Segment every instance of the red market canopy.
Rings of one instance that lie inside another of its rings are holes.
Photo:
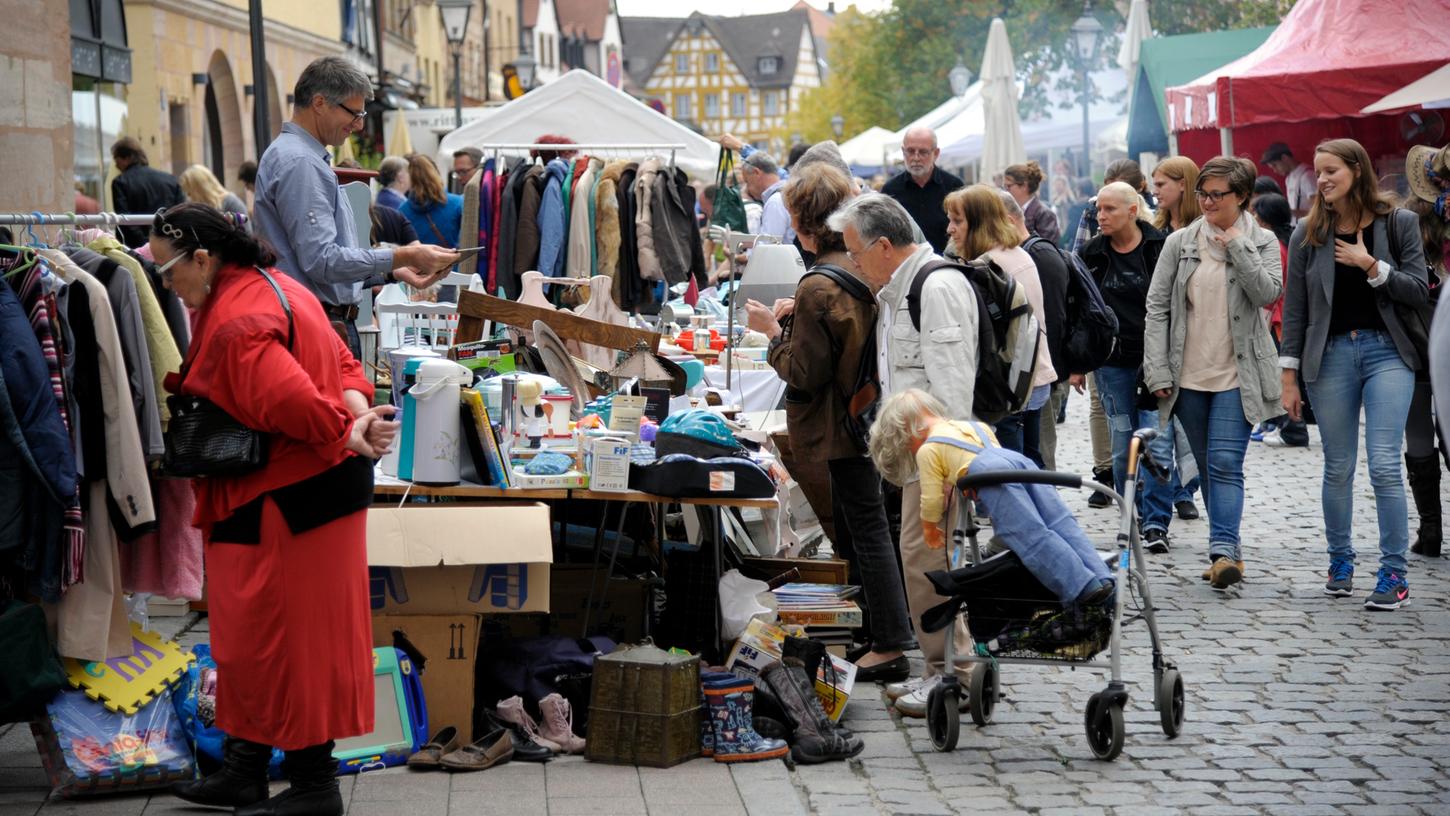
[[[1174,132],[1210,128],[1235,128],[1253,124],[1287,123],[1360,116],[1360,110],[1450,61],[1450,0],[1299,0],[1274,33],[1257,50],[1188,84],[1165,91]]]

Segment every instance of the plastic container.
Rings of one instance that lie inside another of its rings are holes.
[[[473,375],[469,369],[446,359],[423,359],[417,369],[416,382],[408,392],[415,408],[412,432],[412,482],[423,485],[457,485],[460,481],[459,456],[461,447],[460,404],[460,388],[471,384]]]

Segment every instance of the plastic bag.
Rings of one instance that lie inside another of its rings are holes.
[[[162,693],[132,716],[110,711],[103,704],[90,700],[82,690],[61,691],[47,706],[46,715],[30,724],[45,768],[56,795],[69,797],[164,788],[173,782],[194,777],[195,759],[180,720],[173,706],[172,691]]]
[[[737,570],[730,570],[721,577],[719,584],[719,597],[722,621],[722,633],[727,640],[734,640],[742,634],[752,619],[759,618],[768,624],[776,620],[776,603],[768,585],[764,582],[746,577]]]
[[[217,678],[217,667],[207,644],[196,644],[191,650],[196,659],[181,677],[175,691],[175,708],[183,729],[189,740],[195,745],[196,758],[204,774],[220,769],[223,761],[226,734],[215,725],[215,701]],[[268,776],[273,779],[281,779],[282,751],[273,747]]]

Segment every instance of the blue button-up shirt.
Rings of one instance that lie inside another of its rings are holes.
[[[272,245],[278,255],[277,267],[303,283],[326,305],[348,306],[359,302],[363,283],[380,280],[393,266],[393,250],[360,248],[351,206],[341,190],[324,146],[301,126],[289,121],[263,154],[257,172],[254,214],[256,231]]]

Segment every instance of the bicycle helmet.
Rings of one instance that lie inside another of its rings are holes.
[[[744,449],[721,417],[709,411],[701,409],[691,409],[668,416],[660,425],[656,437],[656,449],[659,456],[680,453],[705,458],[739,453]]]

